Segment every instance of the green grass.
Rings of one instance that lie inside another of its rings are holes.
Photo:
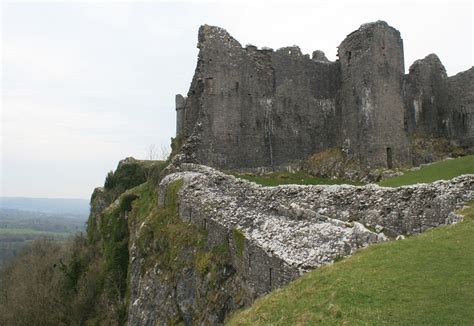
[[[291,284],[260,299],[249,309],[238,313],[232,317],[228,325],[312,325],[316,324],[359,325],[471,325],[474,321],[474,235],[474,202],[471,202],[470,207],[462,212],[466,220],[456,225],[436,228],[417,236],[398,241],[374,245],[340,262],[320,268],[305,275]]]
[[[427,183],[439,180],[448,180],[454,177],[464,174],[474,174],[474,155],[471,155],[463,157],[441,161],[423,167],[418,170],[406,170],[402,176],[387,179],[380,182],[379,186],[394,187],[419,183]],[[248,173],[244,174],[234,173],[233,175],[239,178],[254,182],[263,186],[275,186],[285,184],[318,185],[345,184],[360,185],[362,183],[341,179],[335,179],[315,177],[307,173],[301,172],[292,173],[286,172],[275,172],[260,175]]]
[[[326,184],[324,185],[339,184],[348,184],[359,185],[360,183],[350,181],[341,179],[334,179],[315,177],[307,173],[301,172],[292,173],[286,172],[275,172],[261,175],[251,174],[234,174],[236,177],[250,181],[259,184],[263,186],[275,186],[285,184],[315,185],[319,185]]]
[[[413,170],[407,171],[401,176],[384,180],[379,183],[380,186],[394,187],[419,183],[429,183],[438,180],[448,180],[454,177],[464,174],[474,174],[474,155],[467,156],[461,157],[454,159],[450,159],[434,163],[423,167],[418,170]]]
[[[243,254],[245,242],[245,237],[243,233],[239,230],[234,228],[232,231],[232,233],[233,237],[237,252],[240,257],[243,257]]]

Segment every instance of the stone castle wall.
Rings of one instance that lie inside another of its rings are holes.
[[[474,68],[448,78],[445,69],[438,57],[433,53],[423,59],[416,61],[410,68],[409,73],[405,79],[405,84],[407,116],[407,128],[409,134],[431,135],[445,138],[452,141],[457,145],[466,148],[469,152],[473,152],[474,140]]]
[[[216,27],[202,26],[199,33],[199,46],[200,50],[198,65],[186,103],[184,134],[186,138],[194,133],[199,135],[199,144],[193,149],[198,161],[213,166],[235,168],[270,166],[285,164],[292,160],[302,159],[313,153],[335,145],[336,115],[336,97],[339,86],[339,69],[337,64],[315,60],[303,55],[297,47],[283,48],[277,51],[267,50],[258,50],[252,46],[243,47],[224,30]]]
[[[344,185],[328,186],[304,186],[290,185],[274,187],[264,187],[227,175],[205,166],[190,164],[183,164],[161,181],[158,193],[165,193],[169,182],[183,178],[184,184],[179,193],[179,215],[184,222],[194,224],[208,231],[208,249],[227,243],[231,249],[233,266],[248,284],[255,298],[297,278],[301,273],[331,262],[338,257],[349,255],[368,244],[384,241],[402,235],[408,235],[420,233],[430,228],[459,221],[460,217],[452,212],[474,198],[474,179],[472,175],[463,176],[452,180],[397,188],[385,188],[374,185],[360,187]],[[239,248],[235,235],[235,229],[245,237],[243,248]]]
[[[226,169],[237,169],[286,166],[326,149],[341,148],[364,169],[407,166],[411,165],[409,137],[414,134],[443,137],[469,150],[474,149],[474,69],[448,78],[440,61],[434,54],[414,63],[408,75],[404,75],[403,42],[398,31],[382,21],[363,25],[345,38],[339,47],[337,62],[329,62],[321,51],[314,51],[312,59],[295,46],[278,49],[258,49],[254,46],[243,47],[222,28],[205,25],[200,28],[198,46],[200,50],[196,69],[187,98],[177,96],[177,132],[184,140],[183,153],[188,161]]]

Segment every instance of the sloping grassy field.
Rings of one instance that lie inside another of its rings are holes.
[[[250,309],[236,313],[230,321],[228,325],[313,325],[317,324],[360,325],[474,325],[474,202],[462,212],[466,220],[456,225],[440,227],[401,241],[373,245],[349,258],[337,263],[320,268],[305,275],[291,284],[256,301]]]
[[[402,176],[392,178],[384,180],[379,183],[380,186],[394,187],[419,183],[429,183],[438,180],[448,180],[454,177],[464,174],[474,174],[474,155],[466,156],[442,161],[427,165],[417,170],[406,171]]]

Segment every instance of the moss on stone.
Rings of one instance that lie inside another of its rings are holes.
[[[243,257],[244,245],[245,241],[245,237],[243,233],[239,230],[234,228],[232,231],[232,234],[236,250],[237,250],[237,254],[241,257]]]
[[[178,193],[184,183],[181,179],[170,183],[167,190],[163,207],[154,207],[145,219],[144,224],[141,228],[137,242],[140,253],[145,259],[145,265],[148,266],[158,264],[162,270],[177,271],[190,262],[194,261],[194,255],[195,249],[202,249],[207,239],[207,232],[201,231],[195,226],[183,223],[178,216]],[[201,269],[204,268],[205,259],[200,260]],[[157,198],[157,193],[155,192],[152,198]],[[156,199],[154,199],[154,205],[156,205]]]
[[[196,267],[196,270],[202,275],[204,275],[210,272],[212,264],[212,253],[210,252],[198,252],[196,255],[195,263]]]

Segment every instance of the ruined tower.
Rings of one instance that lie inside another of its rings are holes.
[[[404,124],[404,106],[403,89],[404,67],[403,42],[398,31],[382,21],[363,25],[356,31],[348,35],[339,47],[338,54],[340,60],[342,81],[341,96],[342,142],[345,150],[352,156],[356,157],[363,168],[385,167],[390,168],[410,164],[409,144]]]

